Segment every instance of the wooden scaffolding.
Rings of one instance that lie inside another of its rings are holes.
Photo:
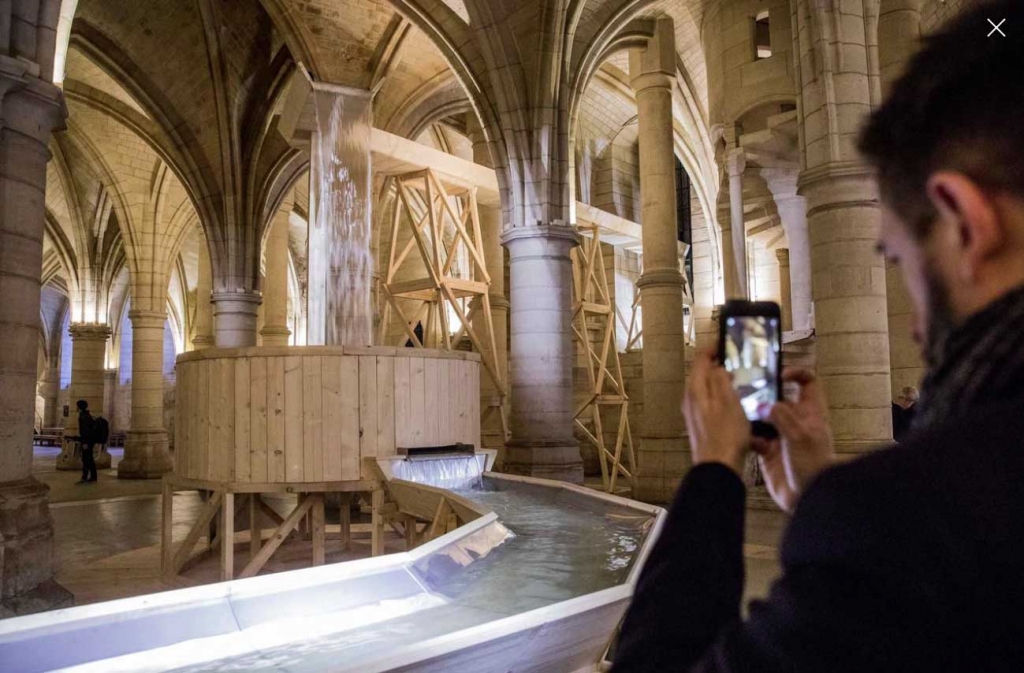
[[[493,398],[482,403],[482,424],[497,414],[504,438],[508,440],[510,433],[505,407],[506,387],[498,362],[489,295],[490,277],[485,262],[475,188],[448,189],[430,168],[387,177],[382,187],[384,197],[394,192],[386,270],[379,284],[384,304],[378,342],[382,344],[393,316],[399,320],[409,341],[416,348],[439,348],[449,351],[465,336],[480,355],[485,369],[493,382],[496,393]],[[411,313],[403,310],[402,300],[421,301]],[[412,234],[402,246],[399,239],[403,229]],[[422,266],[414,264],[413,248],[418,251]],[[452,317],[459,322],[457,330],[451,330]],[[416,330],[416,325],[422,326],[422,340]],[[414,277],[397,281],[400,274]]]
[[[588,380],[588,388],[581,404],[577,406],[574,418],[576,425],[597,448],[604,490],[610,493],[616,492],[618,476],[622,476],[633,486],[635,472],[635,455],[628,417],[629,399],[625,389],[616,341],[615,309],[610,295],[598,227],[582,225],[578,227],[583,236],[581,245],[573,251],[573,332],[585,364]],[[601,410],[616,408],[619,413],[613,450],[609,450],[605,440]],[[585,423],[589,416],[593,431]]]

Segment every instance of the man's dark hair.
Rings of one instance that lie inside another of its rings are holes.
[[[88,407],[88,403],[85,399],[81,399],[76,402],[76,404],[77,408],[81,411],[85,411]]]
[[[860,152],[877,168],[882,198],[920,239],[928,234],[938,215],[926,194],[927,179],[938,170],[949,170],[963,173],[988,192],[1008,192],[1024,198],[1024,0],[1001,0],[982,4],[962,14],[936,34],[925,39],[922,50],[912,58],[903,77],[896,82],[888,100],[870,118],[860,140]],[[994,31],[990,19],[999,25],[1007,38]]]

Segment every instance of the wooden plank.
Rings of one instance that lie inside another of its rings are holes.
[[[322,388],[322,376],[321,372],[322,358],[318,356],[302,357],[303,397],[303,463],[304,481],[315,482],[324,480],[323,445]]]
[[[265,502],[259,494],[253,494],[260,512],[269,520],[270,520],[275,527],[280,525],[285,520],[278,513]]]
[[[285,358],[284,369],[285,442],[285,478],[291,482],[302,482],[305,476],[303,466],[304,459],[303,446],[303,385],[302,356],[289,356]]]
[[[213,520],[221,505],[224,493],[218,490],[206,503],[201,510],[198,518],[174,556],[171,568],[171,574],[177,574],[191,554],[200,537],[207,532],[209,524]]]
[[[234,573],[234,493],[225,493],[223,497],[223,504],[221,508],[220,527],[219,534],[221,538],[220,557],[221,581],[228,581],[233,579]],[[230,365],[230,361],[225,361]]]
[[[487,375],[481,368],[468,361],[461,364],[466,369],[467,384],[469,388],[466,403],[469,410],[468,417],[470,421],[472,444],[477,447],[482,447],[480,401],[480,381],[481,375]]]
[[[395,446],[395,403],[394,399],[395,381],[395,357],[387,356],[378,356],[376,366],[377,379],[376,386],[377,401],[376,405],[377,413],[377,455],[392,455],[396,453]]]
[[[410,358],[410,380],[409,384],[410,398],[410,411],[408,419],[409,429],[409,439],[408,446],[413,447],[425,446],[425,359],[417,357],[418,358]]]
[[[178,365],[176,385],[175,406],[175,420],[176,424],[174,473],[186,477],[189,473],[190,455],[193,449],[191,426],[196,416],[192,401],[193,390],[192,377],[195,365],[189,364]]]
[[[345,356],[340,358],[341,376],[341,421],[342,425],[341,448],[341,479],[346,480],[352,480],[359,479],[361,472],[360,449],[360,432],[359,357]]]
[[[285,456],[285,433],[286,427],[285,408],[284,357],[274,357],[267,360],[267,368],[268,380],[267,386],[268,406],[268,482],[277,483],[286,481]]]
[[[309,510],[314,500],[307,498],[303,503],[299,504],[277,528],[257,555],[250,561],[239,575],[239,579],[255,576],[267,561],[280,546],[283,541],[287,537]]]
[[[325,550],[324,546],[325,538],[325,525],[324,496],[322,493],[310,496],[313,500],[311,512],[312,557],[312,566],[319,566],[323,565],[325,561]]]
[[[321,380],[322,384],[322,404],[323,422],[322,426],[323,478],[329,481],[342,479],[342,449],[343,426],[341,380],[341,361],[344,357],[326,357],[322,358]]]
[[[235,397],[234,377],[235,373],[234,361],[230,359],[223,359],[219,361],[218,371],[221,398],[219,407],[222,411],[222,420],[220,424],[219,443],[217,449],[218,471],[215,476],[226,481],[235,481],[235,473],[234,448],[235,436],[234,427],[236,418],[234,413]]]
[[[254,558],[258,553],[261,547],[262,541],[262,527],[260,524],[260,495],[255,493],[250,495],[248,502],[248,513],[250,528],[250,560]]]
[[[163,480],[162,485],[162,493],[161,544],[161,560],[160,565],[161,577],[169,576],[173,557],[173,499],[174,489],[170,480]]]
[[[246,482],[251,481],[251,406],[250,359],[239,358],[234,361],[234,410],[235,414],[234,427],[234,474],[233,481]]]
[[[394,359],[394,400],[395,446],[400,447],[409,446],[411,442],[410,427],[411,400],[410,379],[410,357],[399,356]]]
[[[359,356],[359,400],[360,434],[359,453],[360,459],[377,456],[377,414],[376,375],[376,356]]]
[[[446,361],[434,359],[424,360],[424,443],[431,446],[440,445],[440,429],[439,414],[440,410],[439,389],[439,374],[438,367]]]
[[[436,415],[438,419],[438,432],[437,445],[445,445],[454,443],[458,440],[454,432],[452,413],[453,406],[451,396],[451,372],[456,361],[442,360],[435,360],[438,364],[438,374],[436,386]]]
[[[209,478],[210,474],[208,458],[208,438],[210,405],[209,396],[209,374],[212,362],[203,360],[197,363],[198,367],[198,375],[195,388],[198,393],[198,403],[196,409],[196,422],[194,426],[196,435],[196,445],[193,455],[195,459],[190,476],[194,478]]]
[[[267,393],[267,358],[257,357],[250,360],[250,395],[251,399],[250,418],[250,480],[256,482],[266,482],[268,478],[268,447],[267,420],[268,416]]]
[[[377,556],[384,555],[384,522],[381,509],[384,504],[384,492],[382,488],[377,488],[372,491],[371,500],[371,521],[372,525],[371,540],[371,556]]]
[[[352,496],[346,493],[341,495],[339,515],[339,522],[341,546],[343,551],[348,550],[349,544],[351,537],[351,512]]]

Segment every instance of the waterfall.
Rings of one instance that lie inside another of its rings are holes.
[[[372,126],[370,97],[359,92],[343,93],[333,90],[313,89],[316,130],[311,141],[309,263],[308,343],[312,345],[371,345],[373,316],[371,300],[373,262],[371,251],[371,186],[370,135]]]
[[[449,490],[466,490],[480,487],[482,483],[482,472],[479,458],[473,455],[398,461],[393,465],[393,474],[397,478],[438,487]]]

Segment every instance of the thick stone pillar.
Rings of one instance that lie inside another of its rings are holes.
[[[118,466],[118,477],[122,479],[142,479],[159,478],[173,468],[168,445],[168,433],[163,426],[164,414],[163,357],[166,312],[160,311],[130,310],[129,315],[133,328],[132,353],[131,426],[126,435],[124,457]]]
[[[491,319],[495,338],[498,369],[507,381],[508,363],[508,317],[510,303],[505,293],[504,252],[501,239],[502,230],[501,211],[499,206],[478,205],[479,217],[485,262],[491,281],[488,294],[491,308]],[[478,120],[472,112],[467,117],[468,134],[473,143],[473,162],[492,168],[490,155]],[[485,447],[503,449],[505,440],[498,414],[491,413],[481,428],[482,442]],[[481,375],[481,410],[492,407],[499,403],[498,391],[491,377],[482,368]],[[508,404],[506,399],[506,414],[508,411]]]
[[[837,453],[851,455],[874,449],[891,438],[890,374],[886,295],[886,276],[883,258],[875,251],[880,220],[877,187],[872,172],[862,164],[854,142],[872,103],[871,80],[863,65],[868,62],[864,36],[867,31],[862,5],[854,3],[842,5],[842,30],[828,33],[824,40],[800,40],[797,81],[801,82],[804,166],[798,182],[800,194],[806,198],[811,260],[818,374],[827,394]],[[808,34],[818,26],[838,26],[838,6],[805,0],[796,0],[794,19],[800,35]]]
[[[104,324],[77,323],[71,325],[69,330],[72,341],[72,368],[69,399],[70,412],[65,424],[66,434],[77,435],[79,431],[78,421],[77,400],[84,399],[88,404],[89,409],[94,417],[104,414],[105,392],[105,360],[108,340],[111,334],[111,328]],[[75,442],[65,442],[61,453],[57,458],[56,466],[58,470],[82,470],[81,457],[74,454]],[[108,469],[111,465],[111,456],[105,449],[100,452],[97,446],[95,461],[98,469]]]
[[[789,250],[784,248],[780,248],[775,251],[778,264],[779,284],[779,291],[782,325],[783,331],[791,331],[793,328],[792,309],[792,298],[790,272],[790,265]]]
[[[630,53],[631,84],[636,92],[638,109],[643,271],[637,285],[640,290],[643,309],[643,422],[635,496],[643,501],[667,502],[690,463],[684,439],[685,429],[681,406],[685,375],[682,298],[684,281],[679,264],[675,193],[675,169],[672,96],[675,72],[674,32],[672,20],[660,19],[656,24],[655,35],[644,50],[636,50]]]
[[[906,386],[919,386],[925,374],[925,364],[922,360],[919,347],[914,341],[912,331],[912,306],[898,267],[892,265],[887,267],[886,275],[892,398]],[[882,93],[887,95],[893,84],[902,72],[906,63],[920,46],[921,0],[888,0],[883,3],[878,26]]]
[[[258,292],[240,290],[235,292],[214,292],[211,298],[214,307],[215,327],[215,343],[218,348],[248,347],[257,346],[257,315],[263,296]]]
[[[65,114],[60,89],[31,75],[32,63],[0,55],[0,226],[0,393],[0,618],[71,605],[73,596],[53,581],[52,546],[52,522],[48,508],[48,487],[32,478],[33,435],[39,330],[40,287],[45,209],[46,163],[49,157],[47,146],[52,130],[62,128]]]
[[[572,309],[572,266],[570,251],[579,244],[579,235],[573,227],[558,224],[509,228],[501,239],[510,252],[510,317],[511,321],[510,382],[512,401],[511,438],[506,447],[505,470],[511,473],[583,483],[583,466],[578,444],[573,435],[573,388],[572,371],[574,360],[571,325]]]
[[[263,346],[288,346],[291,333],[287,325],[289,218],[291,207],[290,201],[287,208],[279,209],[273,221],[266,240],[265,257],[265,278],[263,292],[263,312],[264,322],[261,333]]]
[[[197,306],[196,306],[193,342],[193,349],[198,350],[213,346],[215,342],[213,334],[213,316],[211,299],[212,285],[212,272],[209,251],[205,236],[200,231],[200,237],[198,255],[199,259],[196,298]]]
[[[42,427],[56,427],[61,420],[60,410],[58,406],[59,386],[59,358],[51,357],[51,364],[46,371],[42,380],[39,385],[39,395],[44,401],[44,408],[42,422]]]
[[[743,194],[743,176],[746,166],[745,150],[736,147],[727,154],[726,164],[729,186],[730,226],[731,244],[729,249],[732,255],[731,264],[732,276],[730,280],[733,286],[731,291],[727,289],[727,298],[749,299],[746,233]]]
[[[117,386],[117,380],[118,370],[114,368],[104,370],[104,401],[102,410],[102,414],[113,426],[113,421],[115,405],[115,398]]]

